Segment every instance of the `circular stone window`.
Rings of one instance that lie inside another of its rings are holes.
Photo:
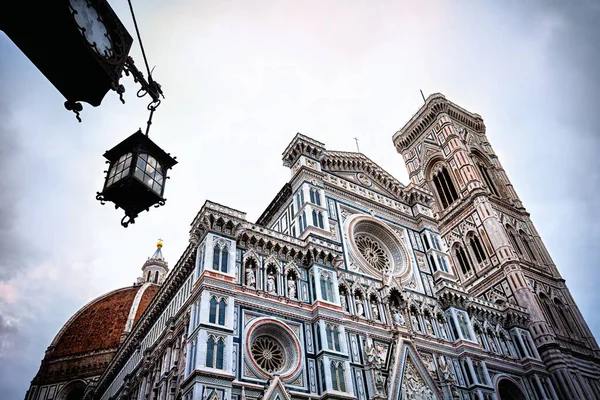
[[[284,352],[280,343],[272,337],[266,336],[260,336],[253,341],[251,348],[252,355],[260,367],[264,370],[270,373],[277,372],[284,364]]]
[[[409,275],[411,271],[409,259],[409,256],[402,241],[401,233],[396,232],[380,221],[369,216],[361,215],[357,215],[349,218],[346,223],[348,231],[352,257],[357,261],[357,265],[362,265],[366,272],[373,274],[390,274],[394,276],[399,276],[403,279]]]
[[[390,256],[377,239],[365,234],[359,234],[355,236],[355,242],[358,249],[361,254],[370,265],[381,272],[386,272],[390,270],[391,266]]]
[[[267,377],[277,374],[284,379],[288,379],[292,377],[299,371],[301,364],[301,355],[300,344],[296,336],[287,325],[274,319],[269,318],[261,319],[252,322],[254,323],[248,329],[247,340],[247,349],[252,366],[258,372]]]

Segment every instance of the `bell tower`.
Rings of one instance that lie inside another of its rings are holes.
[[[570,342],[577,341],[581,358],[598,357],[598,347],[524,207],[486,136],[486,130],[482,117],[457,106],[440,94],[433,94],[410,120],[393,137],[394,146],[403,157],[412,183],[432,192],[435,199],[434,209],[440,232],[448,244],[457,276],[470,294],[495,303],[501,307],[508,307],[512,304],[527,308],[530,316],[529,327],[534,340],[557,385],[565,398],[579,398],[583,390],[568,371],[565,352]]]

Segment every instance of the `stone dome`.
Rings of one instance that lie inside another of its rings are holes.
[[[122,334],[130,331],[160,288],[156,285],[140,285],[115,290],[93,300],[78,311],[64,326],[51,344],[53,357],[60,357],[77,354],[116,348],[120,344]]]
[[[152,300],[161,286],[150,283],[144,284],[118,289],[107,293],[89,302],[71,317],[58,333],[46,352],[45,356],[39,371],[34,381],[61,381],[75,373],[79,377],[98,375],[108,363],[116,351],[123,338],[130,332]]]

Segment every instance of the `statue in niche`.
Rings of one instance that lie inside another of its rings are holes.
[[[340,302],[342,310],[347,312],[348,310],[348,305],[346,300],[346,296],[345,293],[340,293]]]
[[[472,338],[469,331],[468,322],[463,312],[458,312],[458,320],[460,328],[464,338],[468,340],[471,340]]]
[[[356,300],[356,314],[360,317],[364,317],[364,308],[362,303],[362,299],[358,298]]]
[[[434,336],[434,332],[433,329],[432,324],[429,318],[425,318],[426,329],[428,334],[432,336]]]
[[[297,293],[296,285],[296,281],[294,279],[293,280],[291,275],[289,275],[287,285],[288,283],[288,297],[292,299],[296,299]]]
[[[256,284],[254,271],[251,265],[249,263],[246,267],[245,273],[246,277],[246,285],[250,287],[255,288],[255,284]]]
[[[267,292],[270,294],[277,294],[277,290],[276,286],[275,277],[273,273],[271,272],[269,272],[267,278]]]
[[[405,327],[406,326],[406,322],[404,317],[400,311],[401,310],[396,309],[393,314],[394,325],[397,326]]]
[[[417,317],[413,314],[411,312],[410,319],[411,317],[411,322],[414,330],[415,330],[420,332],[420,326]]]
[[[376,302],[371,302],[371,307],[372,315],[373,319],[378,321],[380,320],[380,316],[377,304]]]

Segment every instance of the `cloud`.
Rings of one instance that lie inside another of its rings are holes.
[[[141,214],[136,224],[127,229],[120,228],[121,212],[95,202],[94,195],[102,186],[103,152],[146,124],[146,99],[135,99],[136,85],[124,78],[126,106],[111,92],[98,109],[86,105],[81,125],[63,108],[61,96],[4,35],[0,35],[0,231],[0,392],[7,398],[22,398],[45,350],[63,323],[83,304],[104,292],[133,283],[158,237],[165,238],[164,254],[173,264],[187,245],[187,227],[206,198],[246,211],[254,221],[289,177],[279,154],[298,130],[323,142],[332,150],[354,150],[354,136],[360,139],[361,150],[404,183],[409,182],[402,160],[391,144],[391,136],[422,105],[419,88],[427,94],[440,91],[460,105],[483,116],[494,147],[594,333],[600,334],[600,315],[595,311],[600,295],[595,286],[599,280],[597,246],[600,234],[595,214],[600,205],[599,130],[595,121],[600,87],[598,6],[596,2],[480,2],[399,2],[330,1],[326,2],[211,2],[176,1],[139,3],[136,10],[148,56],[167,97],[155,115],[150,137],[181,161],[173,170],[166,190],[167,206]],[[127,5],[114,3],[115,10],[133,33]],[[142,65],[136,42],[132,55]]]

